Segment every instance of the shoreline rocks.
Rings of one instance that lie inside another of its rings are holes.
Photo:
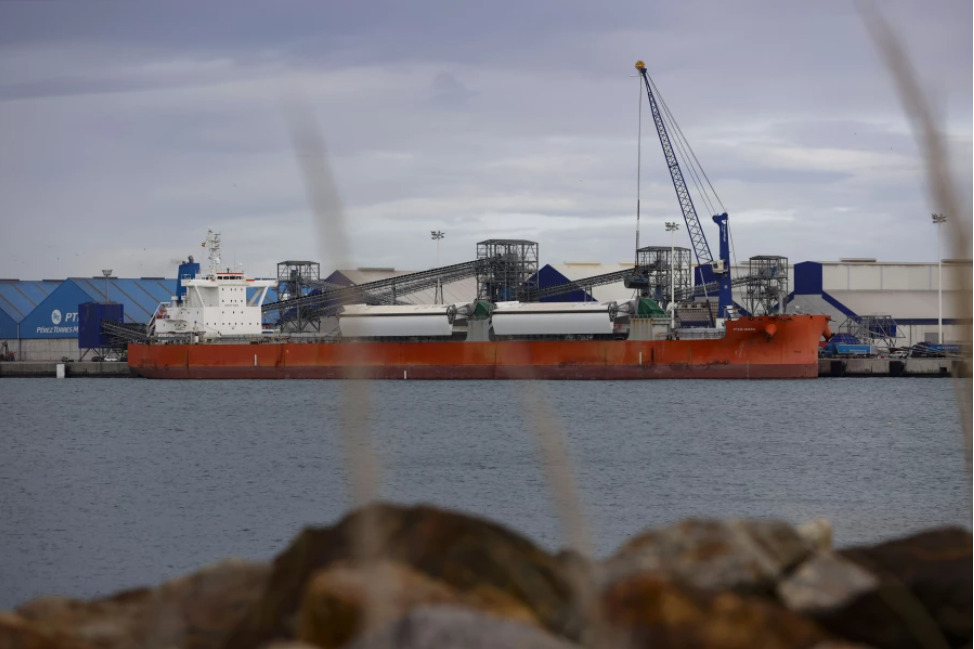
[[[281,647],[527,647],[567,649],[574,647],[843,648],[901,649],[972,646],[972,534],[965,529],[941,528],[870,546],[831,550],[831,527],[822,519],[797,528],[781,521],[689,520],[639,534],[607,559],[597,560],[569,551],[551,554],[511,529],[477,517],[433,507],[374,504],[351,513],[331,526],[307,528],[270,564],[228,560],[158,586],[85,601],[45,597],[0,614],[0,649],[121,649],[131,647],[203,649]]]

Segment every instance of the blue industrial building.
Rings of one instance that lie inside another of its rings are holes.
[[[41,303],[59,287],[62,282],[58,280],[26,281],[13,280],[0,280],[0,340],[12,340],[20,337],[20,325],[37,307]]]
[[[16,360],[35,361],[48,361],[66,358],[77,359],[84,350],[79,348],[79,305],[87,303],[112,303],[121,306],[124,322],[131,324],[147,324],[160,303],[170,301],[177,289],[176,279],[156,277],[122,278],[97,276],[68,278],[62,281],[47,280],[41,281],[0,280],[0,344],[5,344]],[[277,290],[271,288],[265,301],[271,302],[277,300]],[[272,314],[267,316],[268,323],[272,323]]]
[[[64,281],[31,312],[21,323],[20,338],[53,338],[78,337],[78,305],[87,302],[114,302],[122,305],[126,323],[147,323],[160,302],[168,301],[175,290],[175,280],[159,278],[125,279],[101,278],[70,278]]]
[[[120,279],[99,277],[92,278],[71,278],[61,281],[0,281],[0,340],[5,341],[17,360],[35,361],[77,358],[80,354],[78,344],[79,304],[91,302],[111,302],[121,304],[126,323],[147,323],[160,302],[169,301],[175,289],[175,280],[162,278]]]

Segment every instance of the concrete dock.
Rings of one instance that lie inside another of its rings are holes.
[[[87,361],[62,363],[53,362],[0,362],[0,378],[7,377],[47,377],[52,378],[57,376],[57,365],[63,365],[65,378],[78,377],[113,377],[117,378],[133,376],[127,362],[91,362]]]
[[[948,377],[953,375],[970,376],[970,366],[961,359],[937,358],[859,358],[834,359],[823,358],[819,360],[819,377]]]

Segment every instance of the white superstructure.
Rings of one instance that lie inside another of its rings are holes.
[[[242,271],[220,270],[220,234],[210,230],[203,245],[209,248],[209,268],[191,278],[180,278],[180,284],[186,291],[181,300],[175,295],[169,303],[160,303],[149,325],[149,336],[195,335],[202,339],[229,337],[253,337],[262,335],[262,315],[261,306],[269,289],[278,283],[273,279],[246,279]]]

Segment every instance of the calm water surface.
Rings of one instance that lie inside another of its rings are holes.
[[[0,389],[7,411],[0,420],[0,610],[47,593],[86,597],[168,579],[229,556],[266,560],[281,552],[300,527],[333,523],[350,505],[341,442],[343,383],[330,381],[152,381],[137,379],[2,379]],[[948,379],[880,379],[752,381],[541,382],[535,391],[545,396],[570,447],[578,484],[599,552],[604,556],[637,531],[688,517],[778,517],[797,523],[822,515],[832,520],[838,545],[871,542],[942,524],[971,525],[971,489],[952,384]],[[382,466],[382,496],[403,503],[427,502],[480,514],[513,526],[548,548],[558,548],[562,538],[523,409],[524,382],[374,382],[357,410],[371,429]]]

